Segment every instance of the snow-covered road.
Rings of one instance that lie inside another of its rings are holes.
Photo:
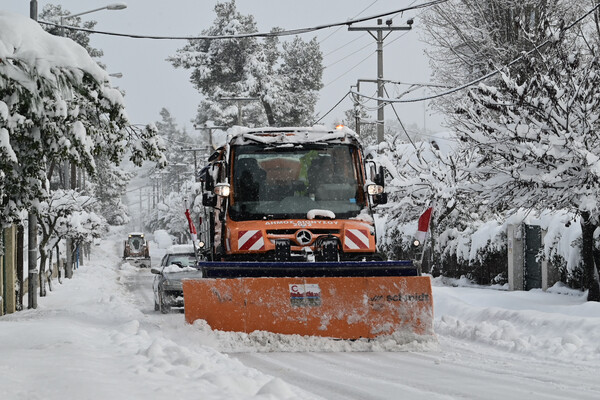
[[[437,314],[436,325],[438,341],[436,349],[424,351],[351,353],[242,353],[234,355],[245,364],[329,399],[571,399],[600,399],[600,384],[597,376],[600,346],[598,340],[598,306],[581,304],[581,297],[535,292],[514,294],[486,289],[434,287]],[[529,307],[540,308],[542,304],[553,309],[561,308],[562,312],[578,314],[581,308],[590,309],[590,316],[568,317],[561,313],[530,311]],[[457,312],[445,311],[440,302],[455,303],[459,298],[476,303],[453,308],[464,312],[464,318]],[[507,309],[511,303],[522,311]],[[469,317],[468,310],[477,317]]]
[[[600,383],[596,375],[600,365],[600,305],[585,302],[581,294],[563,289],[563,293],[513,292],[467,287],[434,286],[437,342],[402,344],[382,342],[352,342],[259,333],[250,335],[212,331],[204,324],[186,325],[182,314],[163,315],[154,311],[150,271],[119,264],[120,238],[116,235],[93,249],[92,260],[77,271],[74,278],[59,285],[45,298],[38,299],[40,307],[0,318],[0,390],[2,399],[161,399],[166,397],[181,399],[442,399],[600,399]]]

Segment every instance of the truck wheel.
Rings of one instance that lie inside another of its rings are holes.
[[[160,308],[159,305],[156,301],[155,299],[154,302],[154,311],[159,311]]]

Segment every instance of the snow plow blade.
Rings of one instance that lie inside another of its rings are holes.
[[[182,281],[185,303],[185,319],[190,324],[199,319],[205,320],[215,330],[244,332],[249,333],[258,330],[276,333],[306,335],[345,339],[374,338],[378,336],[396,334],[433,335],[433,305],[430,278],[425,276],[357,276],[351,277],[244,277],[232,279],[222,279],[206,278]]]

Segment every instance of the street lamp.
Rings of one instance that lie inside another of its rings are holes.
[[[127,8],[127,5],[124,3],[113,3],[106,6],[74,14],[69,15],[61,16],[60,21],[60,25],[64,25],[64,20],[66,19],[75,17],[94,12],[102,10],[121,10]]]

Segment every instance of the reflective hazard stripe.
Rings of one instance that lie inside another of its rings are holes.
[[[260,250],[264,249],[264,239],[261,230],[252,230],[248,231],[238,231],[238,250],[249,250],[253,251]]]
[[[354,229],[349,229],[345,231],[345,237],[344,244],[346,248],[352,250],[356,250],[369,249],[369,242],[368,231],[364,230]]]

